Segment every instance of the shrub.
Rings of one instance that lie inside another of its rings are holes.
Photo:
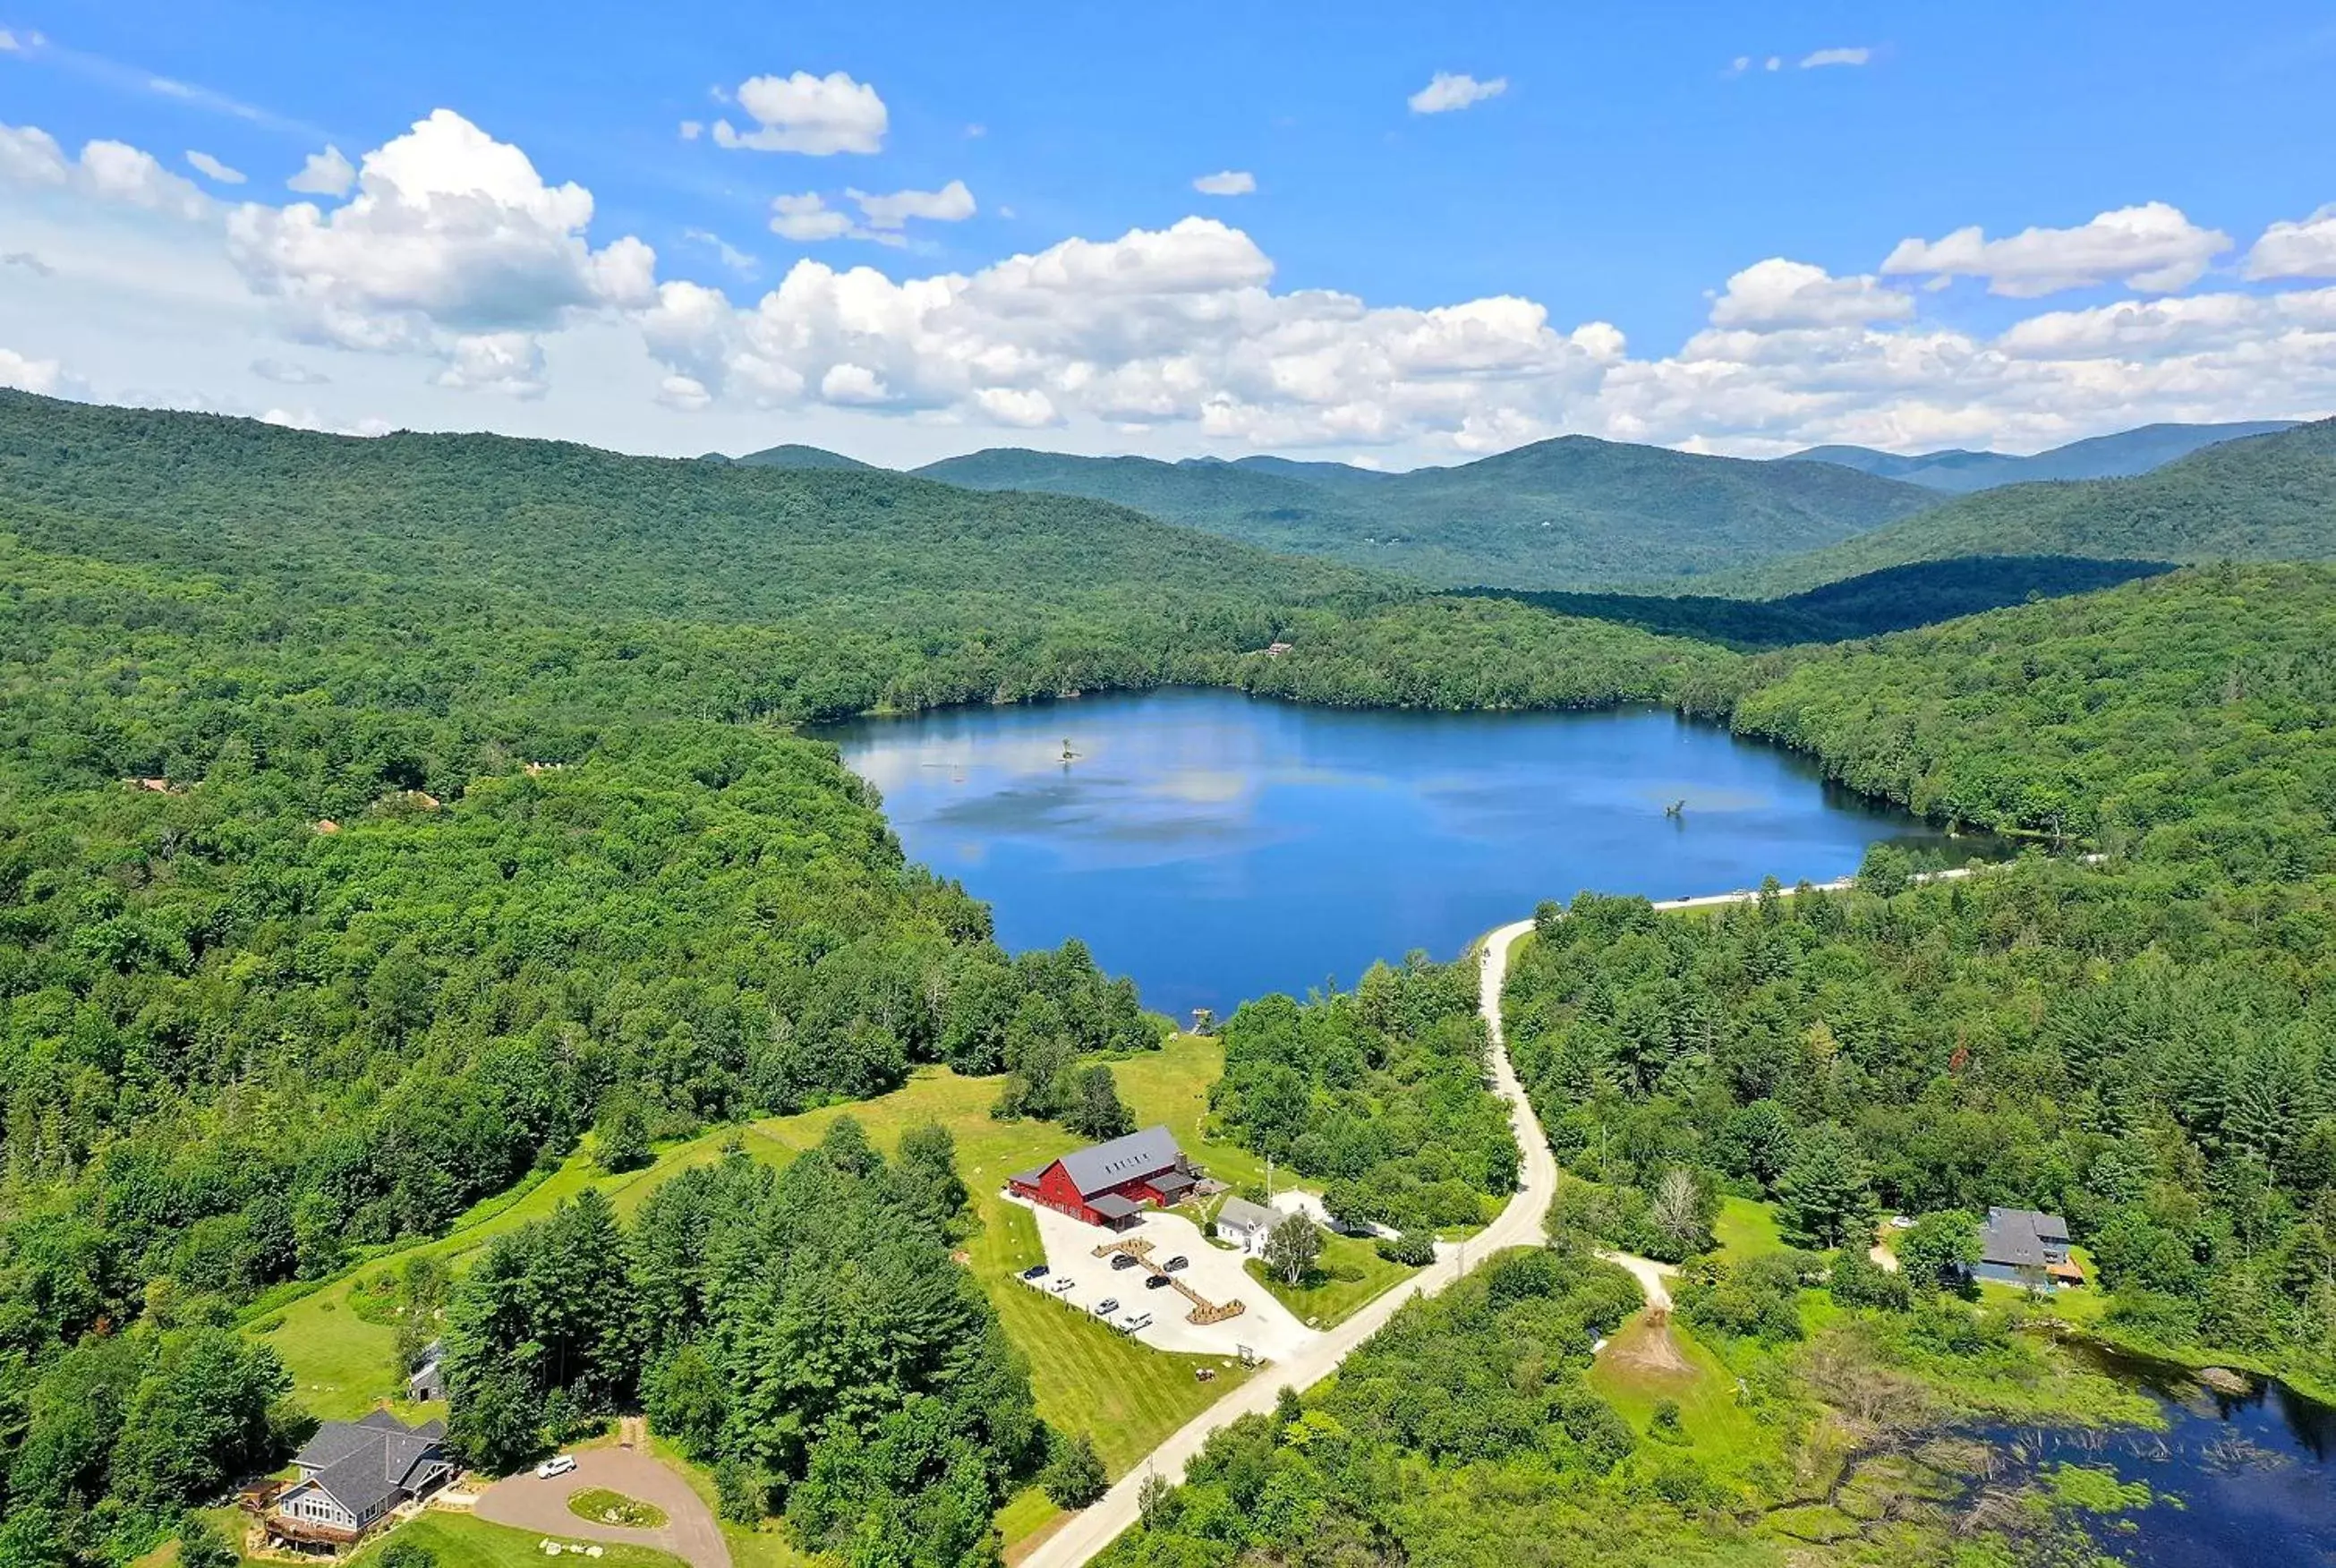
[[[1419,1232],[1407,1232],[1395,1237],[1378,1239],[1375,1251],[1386,1261],[1408,1267],[1424,1267],[1434,1261],[1434,1244],[1431,1235]]]
[[[1038,1477],[1045,1493],[1057,1506],[1068,1509],[1084,1508],[1103,1495],[1109,1486],[1106,1472],[1091,1438],[1084,1433],[1066,1439],[1057,1437],[1050,1460]]]

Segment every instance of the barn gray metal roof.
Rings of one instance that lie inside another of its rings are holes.
[[[1173,1135],[1164,1125],[1155,1125],[1062,1156],[1061,1163],[1082,1197],[1087,1197],[1140,1177],[1176,1167],[1183,1154]]]

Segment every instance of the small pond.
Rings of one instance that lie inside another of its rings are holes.
[[[1937,842],[1938,830],[1827,784],[1807,760],[1660,710],[1462,715],[1302,706],[1220,690],[1178,689],[1024,706],[957,708],[828,727],[850,765],[879,788],[908,852],[992,904],[1000,941],[1011,950],[1084,938],[1105,969],[1134,977],[1148,1006],[1180,1016],[1201,1005],[1222,1011],[1262,992],[1353,984],[1368,963],[1418,949],[1448,959],[1487,929],[1583,889],[1664,898],[1847,875],[1874,840]]]
[[[2112,1469],[2123,1482],[2146,1484],[2155,1499],[2148,1505],[2107,1518],[2095,1530],[2100,1546],[2119,1560],[2149,1568],[2274,1568],[2336,1563],[2336,1408],[2309,1399],[2275,1380],[2243,1377],[2247,1392],[2218,1391],[2182,1368],[2103,1350],[2078,1349],[2104,1370],[2155,1396],[2167,1422],[2164,1431],[2118,1427],[2098,1432],[1996,1427],[1981,1435],[2015,1466],[2034,1474],[2062,1463]]]

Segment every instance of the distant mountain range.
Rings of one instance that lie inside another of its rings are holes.
[[[1095,458],[1019,449],[990,449],[919,468],[919,475],[973,489],[1056,492],[1116,502],[1165,520],[1282,551],[1319,555],[1391,570],[1441,587],[1488,583],[1533,589],[1667,578],[1685,579],[1839,541],[1935,503],[1931,491],[1830,463],[1746,461],[1567,435],[1461,465],[1386,474],[1346,465],[1269,458],[1171,463],[1139,457]]]
[[[1956,450],[1906,456],[1851,446],[1820,446],[1785,459],[1754,462],[1578,436],[1557,437],[1464,464],[1388,473],[1346,463],[1265,455],[1166,461],[994,447],[916,468],[916,475],[977,491],[1055,493],[1116,503],[1160,520],[1269,549],[1387,570],[1431,585],[1558,591],[1626,587],[1660,593],[1782,593],[1897,565],[1967,554],[2193,560],[2232,552],[2254,560],[2325,553],[2325,519],[2254,527],[2243,519],[2190,529],[2121,513],[2122,496],[2032,494],[2040,480],[2080,486],[2138,476],[2296,430],[2290,421],[2151,425],[2024,456]],[[734,460],[742,464],[794,469],[868,469],[871,465],[813,446],[786,443]]]
[[[2191,562],[2336,560],[2336,418],[2207,446],[2136,477],[2013,485],[1967,495],[1838,544],[1730,573],[1704,591],[1769,599],[1894,566],[1976,555],[2051,555]]]
[[[2027,456],[1955,449],[1911,455],[1892,453],[1854,445],[1822,445],[1792,454],[1793,460],[1825,462],[1947,492],[1967,493],[2013,483],[2053,480],[2085,480],[2137,475],[2218,443],[2290,429],[2297,421],[2256,421],[2224,424],[2155,424],[2116,433],[2086,439]]]

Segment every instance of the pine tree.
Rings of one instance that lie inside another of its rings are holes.
[[[1875,1213],[1868,1165],[1854,1136],[1836,1125],[1829,1123],[1806,1129],[1794,1142],[1793,1153],[1777,1182],[1778,1199],[1791,1228],[1812,1246],[1829,1251],[1854,1241],[1863,1247],[1869,1237]]]

